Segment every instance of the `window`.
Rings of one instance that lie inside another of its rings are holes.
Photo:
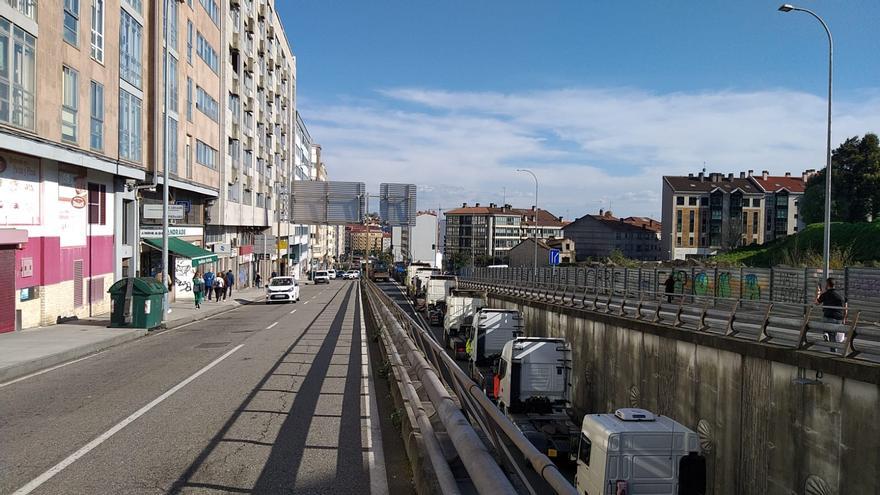
[[[91,101],[90,145],[91,149],[99,151],[103,149],[104,104],[104,87],[95,81],[91,81],[90,89]]]
[[[141,88],[142,82],[142,59],[143,28],[134,18],[123,9],[121,12],[120,29],[120,77],[137,88]]]
[[[676,204],[680,206],[682,206],[685,204],[685,200],[684,196],[677,196],[676,199]]]
[[[753,207],[760,207],[761,203],[761,200],[758,198],[754,198],[752,201]]]
[[[168,10],[166,11],[167,17],[166,22],[168,23],[167,28],[167,43],[170,48],[177,50],[178,23],[177,25],[178,17],[178,1],[176,0],[165,1],[166,6]]]
[[[678,232],[682,232],[683,212],[679,209],[676,213],[676,231]]]
[[[78,89],[78,72],[66,66],[63,66],[63,95],[61,119],[62,140],[76,142],[77,138]]]
[[[178,173],[177,161],[178,157],[178,124],[176,120],[169,116],[166,121],[166,145],[165,147],[167,163],[169,168],[169,172],[174,174]]]
[[[236,181],[236,183],[228,185],[227,197],[228,201],[239,203],[240,202],[239,193],[239,189],[240,183]]]
[[[759,212],[753,212],[753,220],[752,231],[753,235],[757,235],[758,234],[759,224]]]
[[[186,112],[187,116],[187,120],[191,122],[193,121],[193,82],[192,78],[188,77],[187,80],[187,107]]]
[[[217,2],[214,0],[200,0],[201,5],[202,5],[215,25],[219,26],[219,10]]]
[[[64,0],[63,29],[63,39],[68,43],[74,46],[78,46],[78,33],[79,11],[79,0]]]
[[[92,0],[91,17],[92,17],[91,36],[91,57],[102,64],[104,59],[104,38],[105,16],[105,0]]]
[[[682,238],[681,236],[677,236],[676,242],[677,246],[682,246]]]
[[[196,162],[204,166],[214,169],[217,165],[217,159],[218,151],[199,140],[196,140]]]
[[[194,33],[194,27],[191,21],[187,20],[187,61],[191,66],[192,62],[193,43]]]
[[[695,231],[695,211],[691,210],[690,212],[689,210],[689,228],[691,232]]]
[[[106,225],[106,185],[102,184],[88,183],[88,204],[89,208],[88,213],[89,218],[88,223],[96,225]]]
[[[199,31],[197,34],[197,52],[199,56],[215,73],[219,73],[219,60],[218,53],[202,35]]]
[[[6,3],[13,7],[15,9],[22,14],[36,21],[37,0],[6,0]]]
[[[696,206],[697,204],[697,197],[694,197],[692,196],[688,198],[688,205],[691,206]]]
[[[123,0],[132,7],[136,12],[141,13],[142,13],[142,0]]]
[[[202,88],[197,85],[196,92],[196,108],[200,110],[204,114],[215,121],[219,121],[219,103]]]
[[[167,53],[168,61],[168,79],[169,83],[168,87],[169,97],[169,111],[178,112],[178,103],[179,99],[178,94],[178,60],[173,56]]]
[[[23,128],[34,129],[35,102],[34,96],[35,86],[35,38],[17,26],[0,17],[0,120]]]
[[[120,90],[119,115],[119,150],[120,158],[131,161],[140,162],[142,158],[142,101],[124,90]]]

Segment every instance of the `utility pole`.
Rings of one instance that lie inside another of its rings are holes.
[[[534,172],[528,169],[517,169],[518,172],[524,172],[530,174],[533,178],[535,182],[535,203],[534,210],[535,214],[534,219],[534,227],[535,231],[534,240],[534,273],[537,281],[537,254],[539,225],[538,218],[539,209],[538,208],[538,180]]]
[[[170,2],[175,0],[164,0],[163,5],[164,10],[159,14],[163,16],[163,62],[164,82],[163,86],[164,96],[164,110],[161,126],[163,130],[163,169],[162,200],[163,204],[162,227],[162,277],[163,283],[170,292],[169,283],[170,279],[168,263],[169,255],[169,218],[168,214],[169,198],[169,168],[168,158],[169,154],[168,145],[168,110],[170,106],[170,94],[168,90],[169,82],[169,66],[167,41],[168,37],[169,9]],[[170,311],[170,293],[166,292],[163,302],[162,322],[166,320],[166,316]]]

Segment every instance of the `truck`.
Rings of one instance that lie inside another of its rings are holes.
[[[633,408],[622,408],[611,414],[589,414],[584,417],[580,433],[575,484],[578,492],[593,495],[616,494],[637,495],[641,494],[662,495],[704,495],[706,491],[706,466],[705,457],[701,455],[699,435],[671,418],[657,415],[643,409]]]
[[[451,275],[430,275],[427,281],[426,288],[426,303],[429,310],[436,308],[442,312],[445,308],[446,303],[446,299],[451,290],[457,288],[458,281],[456,276]]]
[[[419,305],[423,304],[426,293],[428,278],[434,275],[439,275],[439,270],[434,268],[426,268],[422,267],[415,270],[414,274],[411,280],[411,284],[408,288],[411,297],[417,300],[421,299],[422,301]]]
[[[411,288],[414,286],[415,278],[416,271],[422,269],[428,268],[429,269],[431,268],[430,264],[421,262],[414,262],[407,265],[406,269],[406,273],[404,283],[406,287],[407,293],[411,297],[414,295]]]
[[[555,462],[562,465],[570,465],[575,461],[579,430],[571,418],[571,349],[564,339],[540,337],[518,337],[505,344],[497,365],[495,381],[495,392],[498,407],[535,447]]]
[[[375,261],[369,265],[370,269],[370,277],[373,282],[377,282],[381,281],[388,282],[391,275],[387,264],[383,262],[379,261]]]
[[[443,343],[455,359],[467,359],[466,340],[471,331],[474,317],[477,311],[486,305],[486,295],[485,291],[453,289],[446,299],[446,310],[443,320]]]
[[[491,308],[483,307],[475,313],[466,347],[468,358],[468,368],[471,378],[480,385],[490,398],[494,398],[493,389],[493,381],[495,365],[499,358],[506,343],[520,336],[523,331],[523,319],[519,310]]]

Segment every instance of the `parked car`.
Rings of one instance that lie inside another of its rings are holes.
[[[352,278],[351,273],[350,271],[342,271],[341,274],[343,280],[348,280]]]
[[[331,280],[335,280],[337,277],[337,273],[335,269],[328,269],[327,272]]]
[[[348,278],[352,280],[361,278],[360,277],[360,272],[357,270],[349,270],[346,274]]]
[[[297,282],[293,277],[285,276],[271,278],[266,288],[267,292],[266,297],[266,303],[270,304],[274,302],[297,302],[300,298],[300,290]]]
[[[315,284],[324,283],[330,283],[330,277],[329,272],[325,270],[315,271],[313,277],[313,281]]]

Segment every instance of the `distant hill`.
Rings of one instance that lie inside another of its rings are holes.
[[[771,265],[814,266],[822,266],[823,223],[809,225],[798,234],[775,240],[760,246],[748,246],[715,257],[714,261],[719,263],[742,264],[748,266],[766,267]],[[880,265],[880,220],[872,223],[832,223],[831,235],[832,249],[831,263],[833,268],[840,268],[846,265],[860,264],[865,265]]]

